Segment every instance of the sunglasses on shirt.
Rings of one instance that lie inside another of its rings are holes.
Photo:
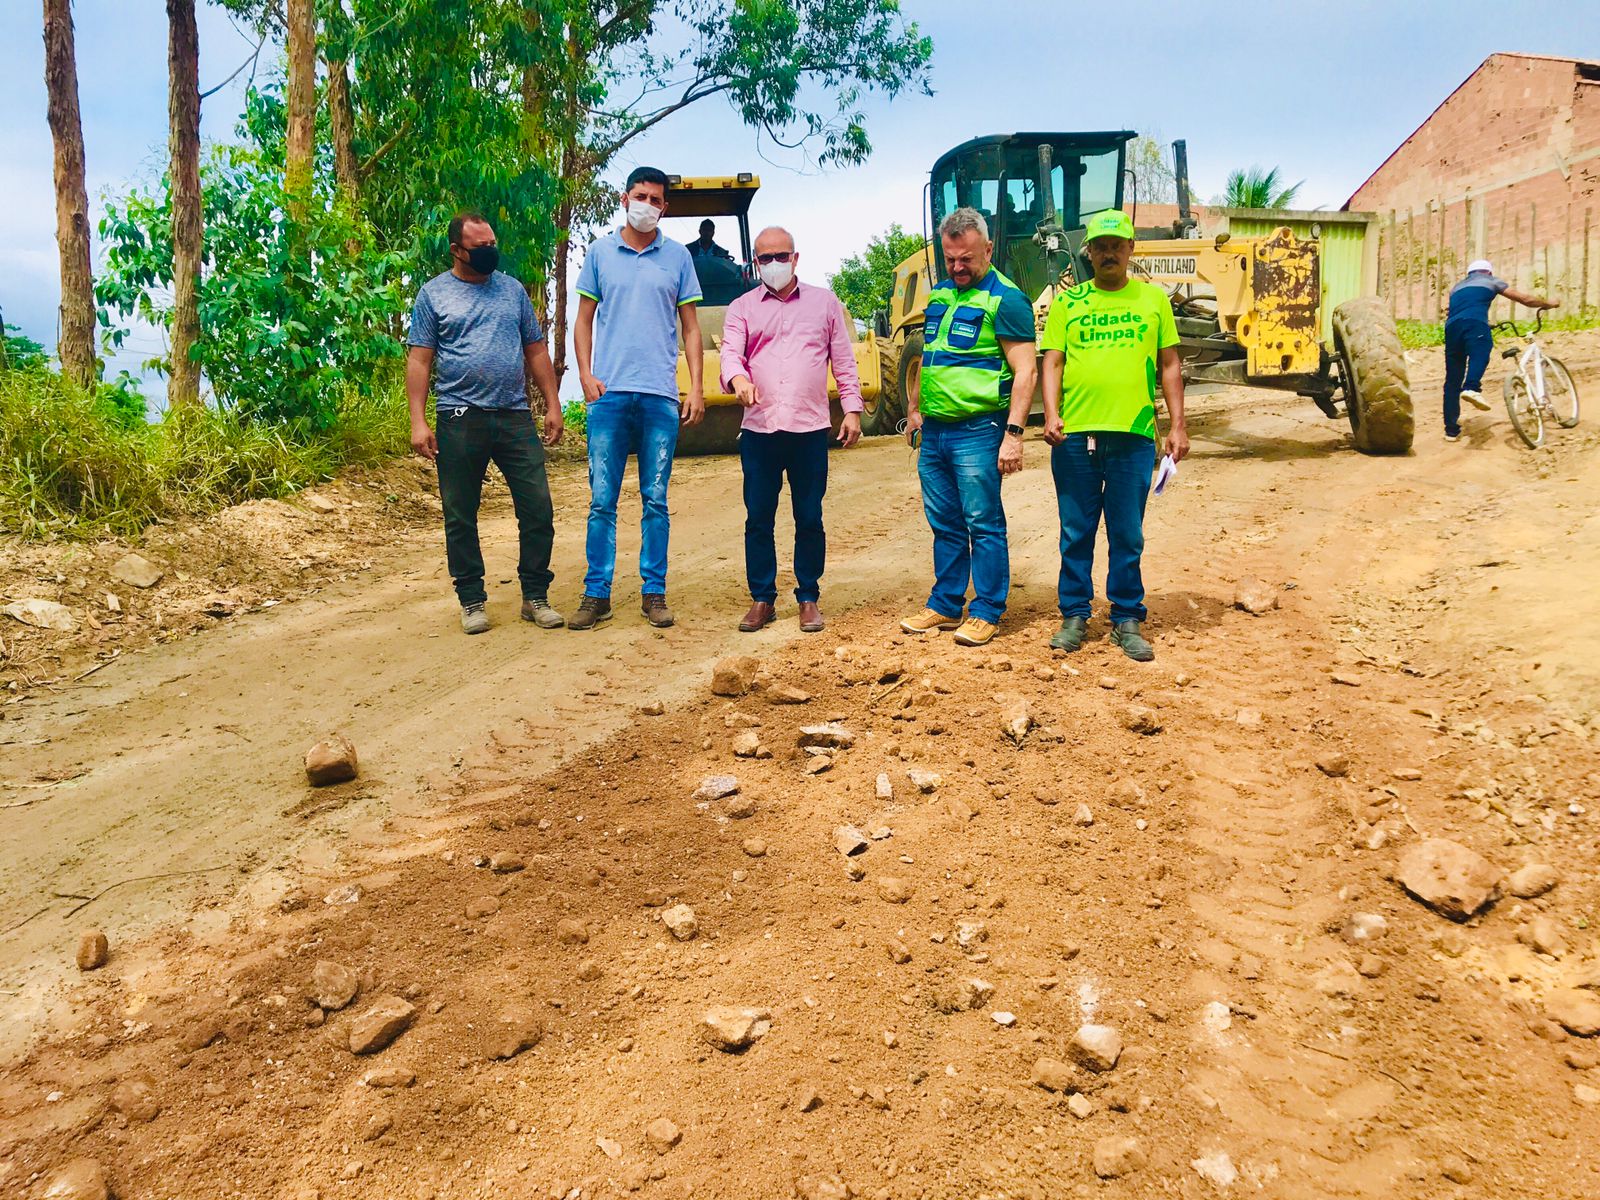
[[[796,252],[778,252],[759,254],[755,256],[757,264],[764,265],[775,262],[788,264]]]

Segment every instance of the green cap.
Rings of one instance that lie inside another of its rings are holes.
[[[1125,212],[1115,209],[1107,209],[1094,214],[1087,221],[1083,237],[1086,243],[1095,238],[1105,236],[1119,237],[1132,241],[1135,236],[1134,227],[1130,218]]]

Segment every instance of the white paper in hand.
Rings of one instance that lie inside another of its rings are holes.
[[[1157,470],[1153,491],[1157,495],[1161,495],[1168,484],[1177,474],[1177,464],[1170,455],[1164,455]]]

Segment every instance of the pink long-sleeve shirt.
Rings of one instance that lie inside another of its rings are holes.
[[[838,298],[827,288],[799,283],[782,299],[763,285],[735,299],[725,314],[720,360],[722,385],[731,392],[733,379],[743,374],[753,381],[760,400],[742,413],[742,429],[753,432],[810,432],[829,427],[828,370],[831,363],[843,412],[860,412],[863,407],[848,318]]]

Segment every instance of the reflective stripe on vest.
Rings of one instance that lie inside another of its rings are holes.
[[[986,276],[969,290],[961,291],[948,278],[931,291],[925,310],[924,341],[920,387],[920,409],[925,415],[944,420],[958,420],[1008,408],[1014,377],[993,327],[1005,289],[1018,290],[1012,282],[992,267]]]

